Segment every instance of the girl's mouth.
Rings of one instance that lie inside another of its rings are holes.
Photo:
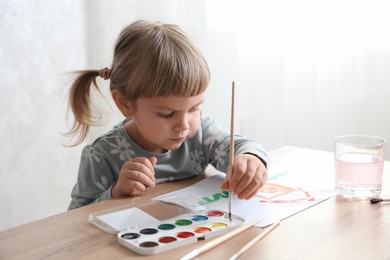
[[[170,139],[173,141],[178,143],[182,142],[187,138],[183,137],[182,138]]]

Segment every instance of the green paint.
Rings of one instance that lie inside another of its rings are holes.
[[[273,175],[268,178],[268,181],[273,181],[278,179],[282,177],[288,176],[290,172],[291,171],[283,171],[285,172],[281,172]]]
[[[180,219],[176,221],[175,224],[179,226],[184,226],[191,225],[192,223],[192,221],[185,219]]]
[[[158,229],[165,230],[170,230],[175,228],[175,225],[171,224],[162,224],[158,226]]]
[[[221,199],[222,198],[228,198],[229,196],[229,192],[227,191],[222,191],[222,193],[217,193],[212,195],[212,198],[204,197],[203,196],[202,201],[199,202],[199,205],[203,205],[215,202]]]

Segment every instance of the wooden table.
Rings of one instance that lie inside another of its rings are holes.
[[[241,259],[390,259],[390,203],[384,204],[371,205],[366,201],[349,201],[334,197],[282,221],[281,225],[263,239],[243,255]],[[87,221],[88,214],[128,204],[132,202],[131,198],[127,199],[105,201],[53,216],[0,232],[0,259],[119,259],[132,258],[155,259],[178,259],[205,242],[198,243],[152,256],[139,256],[117,243],[115,235],[109,234],[95,227]],[[315,169],[316,174],[334,174],[333,153],[294,147],[283,147],[270,152],[271,162],[282,165]],[[196,259],[226,259],[232,255],[255,236],[262,232],[260,228],[253,227],[212,250],[201,255]],[[192,179],[162,184],[147,192],[144,196],[140,197],[141,202],[147,202],[151,198],[192,184],[213,173],[208,173]],[[390,162],[385,162],[385,170],[382,197],[390,197]]]

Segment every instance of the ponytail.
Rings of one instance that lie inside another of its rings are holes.
[[[83,71],[76,71],[77,75],[70,89],[69,94],[69,102],[68,109],[67,113],[69,113],[69,107],[72,112],[74,116],[74,120],[73,125],[66,135],[71,136],[76,136],[76,141],[69,146],[76,146],[84,141],[88,133],[90,126],[95,124],[100,119],[96,117],[96,114],[93,114],[91,110],[92,105],[90,92],[91,86],[95,87],[101,94],[101,92],[97,85],[96,81],[96,77],[100,75],[98,70],[87,70]]]

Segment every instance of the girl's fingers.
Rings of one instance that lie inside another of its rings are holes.
[[[152,168],[154,168],[154,166],[155,166],[157,162],[157,158],[155,157],[150,157],[149,160],[152,165]]]
[[[121,173],[117,183],[115,186],[117,186],[116,188],[120,195],[131,195],[133,194],[135,190],[142,192],[147,191],[145,190],[149,187],[154,187],[155,185],[154,181],[153,181],[144,174],[141,172],[123,170]]]
[[[141,157],[137,157],[126,162],[122,167],[121,171],[119,175],[118,181],[115,185],[113,194],[127,195],[131,195],[135,190],[143,192],[146,188],[155,186],[155,176],[154,167],[158,161],[156,157],[147,158]]]
[[[245,188],[241,191],[237,193],[236,193],[239,199],[249,199],[255,195],[261,187],[260,183],[262,182],[256,178],[253,178]]]
[[[122,174],[125,179],[130,183],[134,182],[138,182],[148,187],[154,187],[155,185],[154,176],[152,180],[148,175],[143,172],[132,170],[125,169]]]
[[[119,189],[120,195],[128,196],[134,194],[135,190],[136,191],[144,192],[145,191],[147,187],[143,184],[137,181],[129,181],[122,185],[121,185]]]
[[[229,181],[229,189],[235,192],[236,188],[237,190],[237,186],[241,181],[242,177],[244,176],[245,170],[245,164],[239,163],[239,161],[237,159],[234,164],[232,169],[231,169]]]
[[[246,190],[251,186],[256,186],[260,184],[260,180],[256,178],[259,173],[257,170],[258,169],[257,165],[253,165],[248,161],[245,168],[242,167],[237,170],[235,170],[235,175],[240,175],[240,180],[238,184],[237,182],[236,188],[235,186],[233,190],[236,194],[240,194],[245,190]],[[244,192],[247,193],[249,192]]]
[[[141,191],[141,192],[146,190],[147,186],[146,186],[142,183],[137,181],[133,181],[132,184],[128,185],[131,187],[132,186],[133,188],[131,189],[130,187],[130,190],[134,189],[133,190]]]
[[[253,155],[240,155],[236,157],[234,166],[234,170],[230,176],[229,183],[230,189],[237,195],[239,199],[249,199],[256,195],[257,193],[265,183],[268,177],[267,171],[264,165],[257,160],[259,158],[249,157]]]
[[[256,190],[256,191],[252,193],[248,196],[245,198],[243,199],[248,200],[252,198],[257,194],[260,189]]]
[[[220,186],[221,189],[224,190],[229,190],[229,179],[225,178],[221,185]]]
[[[139,177],[136,179],[141,180],[142,176],[143,175],[147,176],[154,184],[155,180],[155,177],[154,166],[150,160],[146,158],[142,158],[140,157],[132,160],[124,164],[123,168],[126,171],[134,172],[134,176],[135,176]],[[131,173],[130,176],[127,176],[131,178]],[[151,157],[154,158],[156,157]]]

